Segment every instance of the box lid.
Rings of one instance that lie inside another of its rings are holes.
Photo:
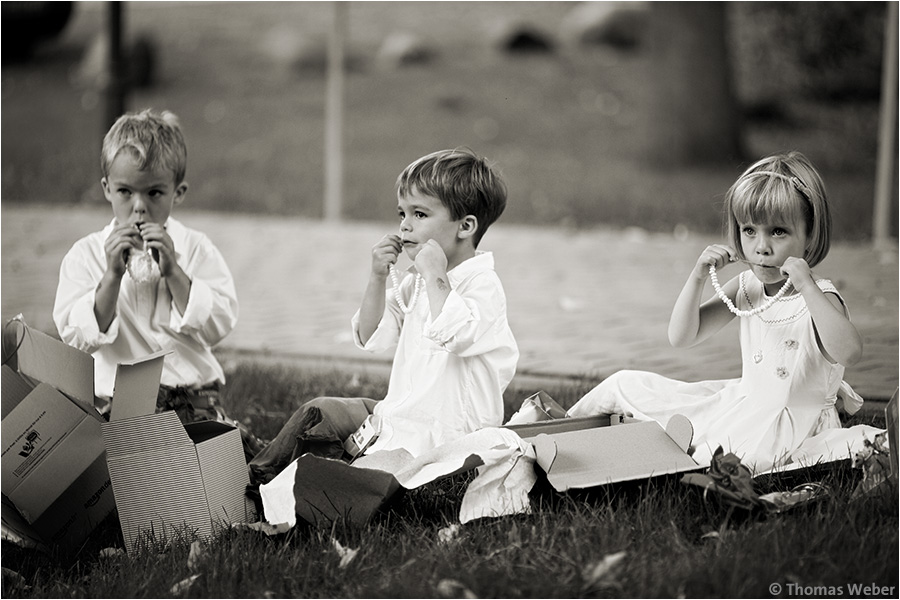
[[[0,402],[2,402],[2,418],[5,419],[8,414],[32,391],[33,386],[28,382],[17,372],[8,365],[4,364],[0,368],[2,383],[2,389],[0,389]]]
[[[642,479],[660,475],[696,470],[702,468],[686,453],[692,438],[692,427],[689,420],[681,415],[674,415],[664,431],[656,421],[634,422],[616,426],[585,429],[554,434],[539,434],[533,440],[538,463],[544,470],[550,483],[558,491],[587,488],[618,482]]]
[[[22,320],[14,319],[7,324],[15,329],[15,360],[10,364],[17,364],[18,371],[31,379],[49,384],[71,398],[86,410],[92,409],[94,401],[94,362],[92,356],[52,338],[44,333],[29,327]]]
[[[172,351],[164,350],[146,356],[136,360],[119,363],[117,367],[114,393],[110,417],[110,422],[137,416],[149,415],[155,412],[164,357]]]
[[[530,441],[540,434],[550,434],[594,428],[611,426],[610,415],[597,415],[585,417],[569,417],[522,424],[504,425],[504,427],[517,433],[522,439]]]

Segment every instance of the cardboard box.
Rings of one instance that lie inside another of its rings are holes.
[[[606,426],[591,423],[592,417],[580,419],[562,419],[535,424],[520,434],[534,445],[537,463],[543,470],[554,489],[561,492],[573,489],[585,489],[618,482],[645,479],[656,476],[693,471],[703,469],[687,454],[693,435],[693,428],[687,417],[676,415],[670,419],[665,430],[656,422],[627,420],[623,423]],[[582,428],[560,431],[573,426]]]
[[[93,409],[93,359],[88,355],[28,327],[20,319],[10,323],[4,333],[4,355],[10,355],[2,368],[2,459],[3,526],[13,535],[39,546],[57,545],[70,549],[78,547],[115,506],[105,459],[105,452],[100,429],[101,416]]]
[[[159,539],[169,539],[182,533],[208,538],[217,526],[256,519],[255,508],[245,493],[250,480],[239,429],[222,423],[207,421],[183,425],[174,411],[154,413],[164,355],[158,354],[139,361],[119,365],[110,422],[101,424],[102,437],[106,448],[107,462],[124,539],[128,550],[132,552],[144,534],[153,534]]]

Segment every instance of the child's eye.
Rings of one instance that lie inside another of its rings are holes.
[[[748,226],[746,226],[742,228],[742,233],[746,235],[753,235],[755,232],[753,228]]]
[[[402,221],[405,216],[404,212],[400,211],[398,213],[398,218]]]
[[[416,217],[421,219],[422,218],[426,217],[425,213],[424,213],[420,211],[417,211],[414,213]]]
[[[773,235],[778,237],[787,235],[788,231],[782,228],[776,228],[774,229],[773,230]]]
[[[120,189],[116,191],[121,195],[130,195],[130,190],[124,188],[120,188]]]

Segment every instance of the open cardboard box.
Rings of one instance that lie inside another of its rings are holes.
[[[605,427],[596,427],[559,433],[539,433],[531,440],[535,448],[537,464],[544,470],[551,485],[558,491],[563,492],[572,489],[585,489],[620,482],[645,479],[657,476],[699,470],[703,468],[687,454],[693,435],[693,429],[688,418],[675,414],[669,421],[665,430],[656,421],[633,421]]]
[[[640,421],[619,415],[603,415],[584,417],[543,418],[539,421],[504,425],[534,445],[537,463],[545,473],[550,484],[558,491],[563,492],[572,489],[584,489],[613,483],[651,478],[655,476],[692,471],[703,469],[687,453],[693,437],[693,428],[689,420],[680,414],[671,418],[665,430],[656,421]],[[522,406],[534,404],[551,409],[546,411],[549,416],[557,406],[553,400],[540,392],[526,399]]]
[[[239,429],[210,420],[183,425],[174,411],[154,412],[164,357],[162,352],[138,361],[118,365],[110,422],[101,424],[102,437],[106,448],[107,462],[125,543],[129,551],[134,550],[144,534],[152,534],[161,540],[181,534],[192,535],[208,538],[217,526],[256,520],[255,507],[245,494],[249,476]]]
[[[4,332],[4,365],[0,367],[2,384],[2,517],[4,533],[39,547],[57,546],[70,550],[76,549],[115,507],[101,434],[101,417],[93,408],[93,357],[26,326],[19,318],[10,322]]]

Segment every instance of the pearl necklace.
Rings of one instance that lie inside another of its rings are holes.
[[[731,300],[724,292],[719,284],[714,263],[709,268],[710,279],[715,292],[732,313],[740,317],[750,317],[761,313],[767,310],[780,300],[787,292],[791,285],[790,278],[786,279],[785,283],[779,291],[767,301],[763,304],[750,310],[743,310],[737,309]]]
[[[412,297],[408,306],[403,302],[400,290],[400,282],[398,274],[393,264],[389,264],[389,271],[393,285],[394,296],[400,308],[405,315],[411,313],[424,286],[424,281],[422,277],[418,272],[415,276],[415,283]]]

